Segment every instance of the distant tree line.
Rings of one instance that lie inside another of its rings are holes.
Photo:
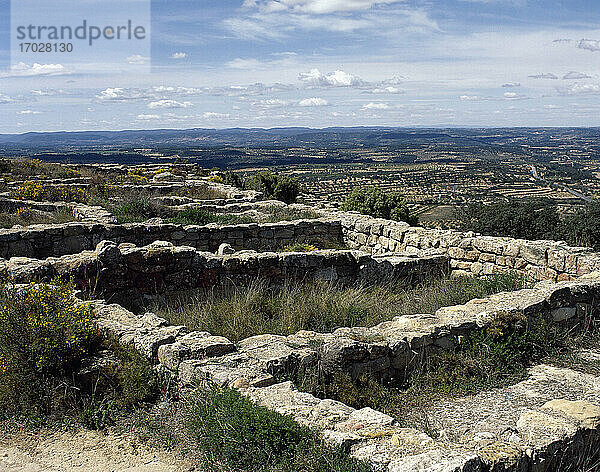
[[[489,204],[471,204],[458,211],[461,229],[474,231],[485,235],[496,236],[502,236],[535,240],[543,239],[567,241],[570,245],[592,247],[600,251],[600,201],[595,201],[590,203],[570,214],[561,214],[555,203],[548,199],[535,199],[531,200],[513,200]]]

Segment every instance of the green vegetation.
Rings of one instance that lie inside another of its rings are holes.
[[[13,158],[15,159],[0,159],[0,173],[5,174],[9,174],[11,178],[18,180],[18,178],[27,179],[35,176],[43,179],[58,178],[72,178],[81,176],[79,172],[68,167],[58,164],[47,163],[37,159]]]
[[[367,472],[371,470],[368,466],[350,458],[338,448],[327,447],[317,434],[295,422],[292,418],[256,405],[236,391],[227,389],[223,391],[207,387],[200,387],[177,412],[169,411],[144,418],[145,437],[151,444],[194,451],[202,470],[225,472]]]
[[[117,346],[115,342],[101,339],[95,327],[92,313],[86,306],[75,303],[70,285],[42,285],[19,287],[4,285],[0,287],[0,414],[0,419],[19,418],[36,425],[73,418],[79,419],[86,426],[99,428],[111,423],[123,410],[147,400],[155,395],[156,383],[153,372],[147,362],[132,351]],[[80,370],[85,360],[98,355],[104,350],[111,350],[114,361],[88,375],[82,374]]]
[[[273,198],[289,204],[296,202],[298,196],[300,192],[300,185],[297,179],[272,173],[268,171],[262,171],[253,175],[250,180],[246,183],[246,187],[262,192],[267,199]]]
[[[533,240],[543,239],[556,240],[565,240],[573,245],[592,247],[600,251],[600,202],[592,202],[571,214],[562,215],[552,201],[544,199],[514,200],[486,205],[482,204],[472,204],[463,209],[460,213],[461,229],[470,230],[487,235],[496,236],[503,236]]]
[[[490,389],[508,386],[523,380],[527,377],[527,368],[542,362],[551,363],[573,369],[596,373],[600,367],[598,362],[584,362],[575,354],[586,346],[597,345],[599,338],[598,326],[585,320],[576,326],[561,325],[543,317],[529,319],[519,314],[498,313],[493,321],[486,329],[474,332],[465,337],[455,351],[443,351],[431,354],[419,362],[406,378],[387,386],[376,382],[373,378],[365,376],[353,381],[347,374],[337,374],[331,383],[325,383],[317,377],[304,375],[305,381],[301,388],[325,397],[336,399],[356,408],[368,406],[396,417],[402,423],[413,426],[418,422],[420,427],[427,426],[426,419],[419,416],[420,409],[438,399],[468,395]]]
[[[45,212],[37,211],[26,207],[22,207],[13,212],[0,212],[0,227],[5,228],[10,228],[16,225],[26,226],[36,224],[46,224],[65,223],[74,221],[74,216],[72,211],[66,208],[57,210],[53,212]]]
[[[205,225],[215,223],[225,225],[230,225],[250,223],[254,222],[254,219],[250,217],[227,214],[218,214],[202,210],[190,208],[183,211],[167,219],[168,222],[173,223],[187,225]]]
[[[400,192],[389,192],[374,188],[370,188],[356,187],[351,193],[344,202],[341,207],[343,211],[356,211],[362,214],[384,219],[407,222],[412,225],[418,224],[418,219],[411,215],[403,196]]]
[[[28,181],[23,184],[11,189],[9,195],[13,198],[19,200],[27,200],[55,202],[60,201],[66,202],[87,203],[90,198],[89,192],[83,189],[64,185],[50,185],[46,184],[41,181]]]
[[[261,222],[272,223],[284,221],[290,221],[304,219],[317,219],[321,217],[320,213],[310,210],[305,210],[291,209],[288,207],[282,207],[272,206],[265,209],[269,216]]]
[[[482,279],[466,278],[455,280],[436,280],[414,289],[406,289],[400,285],[343,287],[337,284],[325,282],[289,283],[280,288],[268,287],[264,281],[257,280],[248,287],[229,287],[218,290],[211,289],[175,295],[150,307],[152,311],[178,325],[185,325],[194,330],[206,331],[235,340],[266,333],[288,335],[303,330],[330,332],[340,327],[353,326],[372,326],[402,314],[432,313],[441,307],[465,303],[474,298],[480,298],[497,292],[517,290],[523,287],[523,279],[515,274],[507,273]]]

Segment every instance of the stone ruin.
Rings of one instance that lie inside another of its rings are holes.
[[[423,406],[423,412],[441,434],[434,438],[425,429],[401,427],[394,418],[369,408],[354,409],[337,401],[302,393],[290,379],[317,366],[326,376],[341,371],[355,378],[365,374],[379,379],[405,375],[419,359],[441,350],[452,350],[467,333],[487,327],[497,313],[550,317],[556,322],[597,317],[600,294],[600,255],[591,249],[570,247],[563,242],[518,240],[412,227],[405,224],[327,209],[318,210],[319,219],[233,225],[186,226],[156,222],[119,225],[107,210],[84,205],[14,201],[4,194],[0,204],[5,210],[26,206],[41,209],[68,205],[77,221],[72,223],[0,229],[0,268],[15,283],[73,279],[81,290],[81,302],[93,307],[101,330],[134,347],[156,365],[156,369],[185,389],[203,381],[237,389],[254,402],[295,418],[298,422],[320,432],[327,441],[344,447],[352,456],[372,464],[376,470],[395,472],[440,471],[553,471],[562,463],[572,463],[600,446],[600,377],[542,364],[529,369],[528,379],[515,385]],[[351,326],[324,333],[302,331],[286,337],[266,333],[234,343],[223,337],[170,324],[153,313],[138,313],[145,299],[166,293],[232,284],[245,286],[258,277],[275,286],[290,280],[325,280],[348,284],[399,279],[409,286],[443,275],[454,277],[488,275],[509,270],[519,272],[536,285],[530,288],[471,301],[462,306],[444,307],[434,313],[400,316],[370,328]],[[176,212],[189,207],[225,213],[262,212],[265,206],[260,194],[211,183],[228,196],[222,200],[202,201],[168,195],[172,189],[188,183],[166,181],[146,185]],[[318,245],[333,240],[352,249],[281,253],[273,251],[298,241]]]

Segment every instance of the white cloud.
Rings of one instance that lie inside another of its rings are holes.
[[[315,107],[326,106],[330,103],[326,100],[322,98],[314,97],[312,98],[308,98],[301,100],[298,102],[298,106],[303,107]]]
[[[237,58],[225,64],[229,68],[244,70],[258,69],[263,67],[263,63],[262,63],[256,59],[247,59]]]
[[[31,65],[21,62],[12,66],[9,72],[9,75],[16,76],[48,76],[69,74],[68,70],[61,64],[45,64],[35,63]]]
[[[465,101],[475,101],[482,100],[482,97],[475,95],[462,95],[461,97],[460,95],[460,100]]]
[[[367,83],[358,77],[345,72],[341,70],[337,70],[327,74],[321,73],[320,70],[315,68],[306,73],[301,73],[298,79],[312,86],[333,87],[339,87],[362,86]]]
[[[129,56],[126,59],[129,64],[136,65],[143,65],[148,63],[150,59],[151,58],[147,57],[137,54]]]
[[[566,93],[570,95],[584,95],[588,94],[591,95],[600,94],[600,84],[575,84],[566,89]]]
[[[140,114],[138,115],[137,116],[137,120],[143,121],[156,120],[160,119],[160,117],[159,115],[151,114]]]
[[[574,71],[571,71],[563,76],[563,80],[582,79],[587,79],[592,77],[586,74]]]
[[[181,52],[176,52],[170,56],[171,59],[180,60],[187,58],[187,53]]]
[[[214,112],[206,112],[201,116],[205,119],[222,119],[229,118],[231,114],[226,114]]]
[[[37,115],[42,113],[40,111],[28,110],[22,110],[17,112],[18,115]]]
[[[8,96],[1,93],[0,94],[0,104],[4,104],[13,102],[14,100],[14,99]]]
[[[552,73],[540,73],[542,74],[533,75],[529,75],[529,78],[538,79],[548,79],[555,80],[559,77]]]
[[[389,105],[385,103],[379,103],[371,102],[362,106],[363,110],[386,110],[391,109]]]
[[[397,87],[391,86],[387,86],[389,87],[380,88],[376,88],[371,91],[371,93],[376,94],[400,94],[405,93],[405,91]]]
[[[278,108],[287,106],[291,104],[289,101],[280,99],[267,99],[254,102],[253,101],[252,105],[259,108],[263,108],[267,109],[272,108]]]
[[[269,13],[287,11],[302,13],[319,14],[324,14],[349,11],[366,10],[378,4],[387,4],[398,3],[399,0],[244,0],[244,7],[249,8],[257,8],[262,11]]]
[[[183,108],[187,108],[193,106],[193,103],[188,101],[184,102],[180,102],[175,100],[167,99],[155,101],[148,104],[148,108],[153,109],[166,109]]]
[[[521,85],[520,83],[516,82],[508,82],[510,83],[506,83],[502,84],[502,87],[505,88],[513,88],[520,87]]]
[[[591,51],[596,52],[600,51],[600,41],[598,40],[581,39],[577,44],[577,48]]]

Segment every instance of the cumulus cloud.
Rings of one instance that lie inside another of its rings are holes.
[[[181,52],[176,52],[170,56],[171,59],[180,60],[187,58],[187,53]]]
[[[592,77],[586,74],[574,71],[571,71],[563,76],[563,80],[582,79],[587,79]]]
[[[309,98],[303,99],[298,102],[298,106],[303,107],[315,107],[326,106],[328,105],[328,101],[322,98],[314,97],[313,98]]]
[[[600,51],[600,40],[581,39],[577,44],[577,48],[587,50],[594,52],[596,52]]]
[[[147,57],[137,54],[129,56],[126,59],[129,64],[136,65],[143,65],[149,63],[150,59],[151,58]]]
[[[379,103],[371,102],[362,106],[363,110],[386,110],[390,109],[390,106],[386,103]]]
[[[299,75],[299,79],[307,84],[312,86],[331,87],[341,87],[362,86],[367,83],[358,77],[340,70],[329,73],[323,73],[318,69],[315,68],[306,73],[302,73]]]
[[[301,13],[320,14],[325,14],[349,11],[365,10],[379,4],[387,4],[398,3],[399,0],[245,0],[243,5],[247,8],[257,8],[262,11],[267,13],[289,11]]]
[[[573,85],[566,89],[566,93],[570,95],[591,95],[600,94],[600,84],[578,84]]]
[[[148,88],[129,88],[111,87],[101,91],[96,95],[96,99],[103,102],[116,101],[152,100],[154,101],[171,99],[174,97],[184,97],[200,95],[207,92],[207,89],[203,89],[186,87],[164,86],[153,86]]]
[[[68,70],[61,64],[45,64],[35,63],[31,65],[21,62],[12,66],[9,72],[9,75],[16,76],[51,76],[69,74]]]
[[[17,112],[18,115],[37,115],[42,113],[40,111],[28,110],[22,110]]]
[[[188,101],[184,102],[180,102],[175,100],[167,99],[155,101],[148,104],[148,108],[155,109],[168,109],[183,108],[187,108],[193,106],[193,103]]]
[[[548,79],[555,80],[559,77],[552,73],[542,73],[540,74],[534,75],[530,75],[529,78],[538,79]]]

